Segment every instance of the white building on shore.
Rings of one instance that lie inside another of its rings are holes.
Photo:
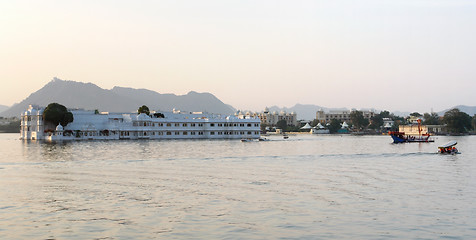
[[[76,110],[72,110],[74,120],[66,126],[53,126],[44,122],[42,116],[44,108],[31,105],[21,116],[21,139],[30,140],[46,140],[50,141],[65,140],[97,140],[132,139],[236,139],[247,138],[258,139],[260,136],[260,119],[247,116],[240,117],[198,113],[162,112],[164,117],[157,117],[153,115],[130,113],[95,113],[95,111]]]
[[[321,108],[320,110],[316,112],[316,119],[320,122],[318,123],[325,124],[330,123],[331,119],[336,119],[340,121],[341,122],[351,122],[351,117],[350,119],[351,113],[356,110],[332,110],[328,112],[324,112]],[[375,115],[374,111],[370,111],[369,110],[365,111],[361,111],[363,115],[364,118],[369,119],[370,119],[375,116]]]
[[[240,111],[236,113],[236,116],[243,116],[259,118],[261,120],[261,124],[265,124],[269,126],[274,126],[278,123],[277,122],[282,120],[286,121],[287,125],[292,126],[298,126],[297,115],[295,112],[288,113],[284,111],[279,112],[275,111],[274,112],[270,112],[267,106],[263,112],[248,112],[244,113]]]

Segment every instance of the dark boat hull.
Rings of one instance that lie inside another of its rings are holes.
[[[428,137],[421,137],[403,136],[399,136],[394,134],[390,134],[395,144],[396,143],[414,142],[434,142],[434,140],[430,139],[428,135]]]

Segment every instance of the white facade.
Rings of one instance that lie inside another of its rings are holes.
[[[332,119],[336,119],[340,121],[341,122],[351,122],[351,120],[350,116],[353,110],[333,110],[326,113],[321,108],[320,110],[316,112],[316,118],[320,123],[325,124],[330,123]],[[365,119],[370,119],[376,115],[373,111],[361,111]]]
[[[129,113],[103,113],[97,114],[93,111],[73,110],[74,121],[65,126],[53,126],[45,125],[42,118],[43,108],[30,105],[29,109],[22,114],[21,123],[21,139],[36,140],[69,140],[102,139],[106,140],[121,139],[231,139],[252,138],[257,139],[260,135],[260,118],[244,117],[226,116],[198,113],[164,112],[164,118],[158,118],[152,115]]]
[[[259,113],[255,112],[254,113],[250,112],[245,113],[239,112],[238,112],[234,115],[239,116],[243,116],[256,117],[260,119],[262,124],[271,125],[269,126],[274,126],[278,123],[277,122],[281,120],[285,120],[288,126],[298,126],[297,116],[296,112],[288,113],[284,111],[279,112],[279,113],[275,111],[270,113],[268,108],[264,108],[266,109],[264,111]]]

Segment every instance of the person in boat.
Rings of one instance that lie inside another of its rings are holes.
[[[453,147],[441,148],[440,149],[440,153],[451,153],[449,154],[453,153],[457,153],[458,151],[454,146]]]

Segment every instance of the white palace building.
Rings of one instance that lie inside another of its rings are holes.
[[[201,113],[183,113],[179,111],[169,112],[162,112],[164,117],[157,117],[152,114],[148,115],[143,113],[139,114],[135,113],[99,113],[94,111],[76,110],[72,110],[74,120],[66,126],[55,126],[45,123],[42,116],[44,108],[36,106],[30,105],[28,110],[21,114],[21,139],[30,140],[45,140],[49,141],[70,140],[105,140],[128,139],[239,139],[243,138],[258,139],[260,136],[260,119],[248,116],[244,117],[228,116]]]

